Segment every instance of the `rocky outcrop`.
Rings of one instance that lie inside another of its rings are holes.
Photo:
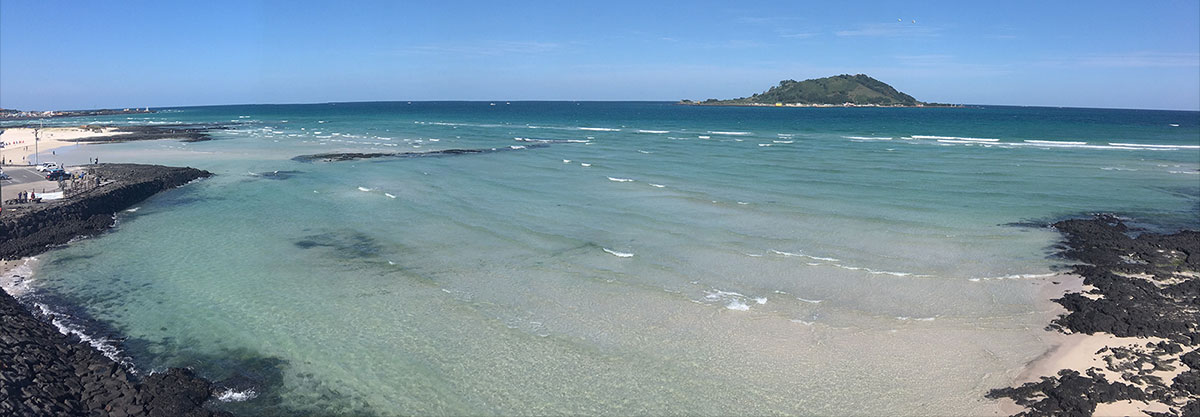
[[[1017,416],[1091,416],[1098,404],[1130,400],[1155,402],[1168,405],[1170,411],[1155,416],[1199,415],[1200,409],[1200,309],[1200,231],[1182,231],[1172,234],[1142,233],[1129,227],[1114,215],[1097,215],[1092,218],[1060,221],[1051,225],[1065,236],[1059,254],[1069,260],[1079,262],[1071,268],[1091,288],[1082,293],[1071,293],[1055,300],[1068,311],[1053,321],[1047,328],[1067,333],[1105,333],[1121,337],[1159,337],[1167,341],[1134,346],[1104,348],[1094,354],[1105,366],[1087,369],[1084,373],[1064,369],[1054,376],[1044,376],[1038,381],[1011,388],[994,389],[986,395],[990,398],[1011,398],[1026,409]],[[1169,380],[1153,375],[1157,371],[1173,371],[1180,367],[1188,368]],[[1114,374],[1119,381],[1109,381]]]
[[[364,159],[385,158],[408,158],[431,157],[440,157],[464,155],[499,152],[530,148],[541,148],[549,145],[540,143],[513,147],[478,149],[451,149],[421,152],[362,153],[327,153],[295,156],[291,159],[300,162],[335,162]]]
[[[113,215],[161,191],[174,188],[196,179],[208,177],[212,174],[198,169],[130,164],[101,164],[87,168],[89,178],[102,178],[105,184],[67,199],[53,202],[7,206],[0,214],[0,259],[18,259],[45,251],[48,246],[64,244],[76,237],[96,234],[105,230],[113,224]]]
[[[209,411],[201,405],[211,397],[212,388],[209,382],[196,376],[189,370],[176,368],[152,375],[139,382],[130,372],[89,346],[60,333],[50,324],[32,314],[7,293],[0,292],[0,416],[189,416],[200,417],[229,415]]]

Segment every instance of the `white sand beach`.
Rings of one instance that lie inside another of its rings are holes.
[[[115,128],[55,127],[48,127],[39,129],[29,128],[14,128],[4,129],[0,136],[0,143],[5,144],[0,151],[0,157],[3,165],[32,165],[35,160],[34,156],[35,149],[39,154],[37,160],[44,162],[53,160],[55,149],[67,146],[87,146],[87,144],[77,142],[78,139],[96,137],[101,137],[128,134],[128,132],[118,132]],[[35,129],[37,140],[35,147]]]

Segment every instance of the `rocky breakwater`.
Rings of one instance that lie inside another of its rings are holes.
[[[139,381],[131,373],[89,346],[59,332],[50,324],[31,314],[12,297],[3,292],[0,296],[0,416],[155,416],[214,416],[227,414],[210,412],[201,405],[211,397],[212,388],[209,382],[184,369],[174,368],[162,373],[155,373]]]
[[[43,252],[49,246],[64,244],[76,237],[92,235],[104,231],[113,224],[113,215],[161,191],[177,187],[199,178],[206,178],[212,174],[198,169],[132,164],[101,164],[86,168],[86,180],[101,179],[102,185],[74,195],[70,198],[51,202],[19,205],[6,205],[0,216],[0,259],[15,259]]]
[[[185,369],[172,369],[141,378],[76,338],[62,334],[52,323],[52,317],[38,317],[7,293],[0,291],[0,416],[223,416],[229,414],[209,411],[202,405],[212,397],[212,384]],[[180,186],[196,179],[211,176],[208,172],[194,169],[132,164],[103,164],[88,168],[90,178],[103,177],[102,185],[63,200],[44,203],[8,206],[0,213],[0,259],[14,259],[38,254],[75,237],[95,234],[111,226],[114,214],[161,191]]]

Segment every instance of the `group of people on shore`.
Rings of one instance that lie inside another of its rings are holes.
[[[40,200],[33,191],[24,191],[20,192],[15,200],[10,200],[9,203],[21,204],[33,202],[39,202]]]

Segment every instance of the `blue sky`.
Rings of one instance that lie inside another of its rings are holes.
[[[808,79],[844,73],[866,73],[924,101],[959,103],[1200,110],[1200,1],[868,2],[661,2],[657,1],[553,2],[442,1],[264,2],[80,2],[0,0],[0,108],[47,109],[388,100],[666,100],[740,97],[764,90],[783,79]]]

